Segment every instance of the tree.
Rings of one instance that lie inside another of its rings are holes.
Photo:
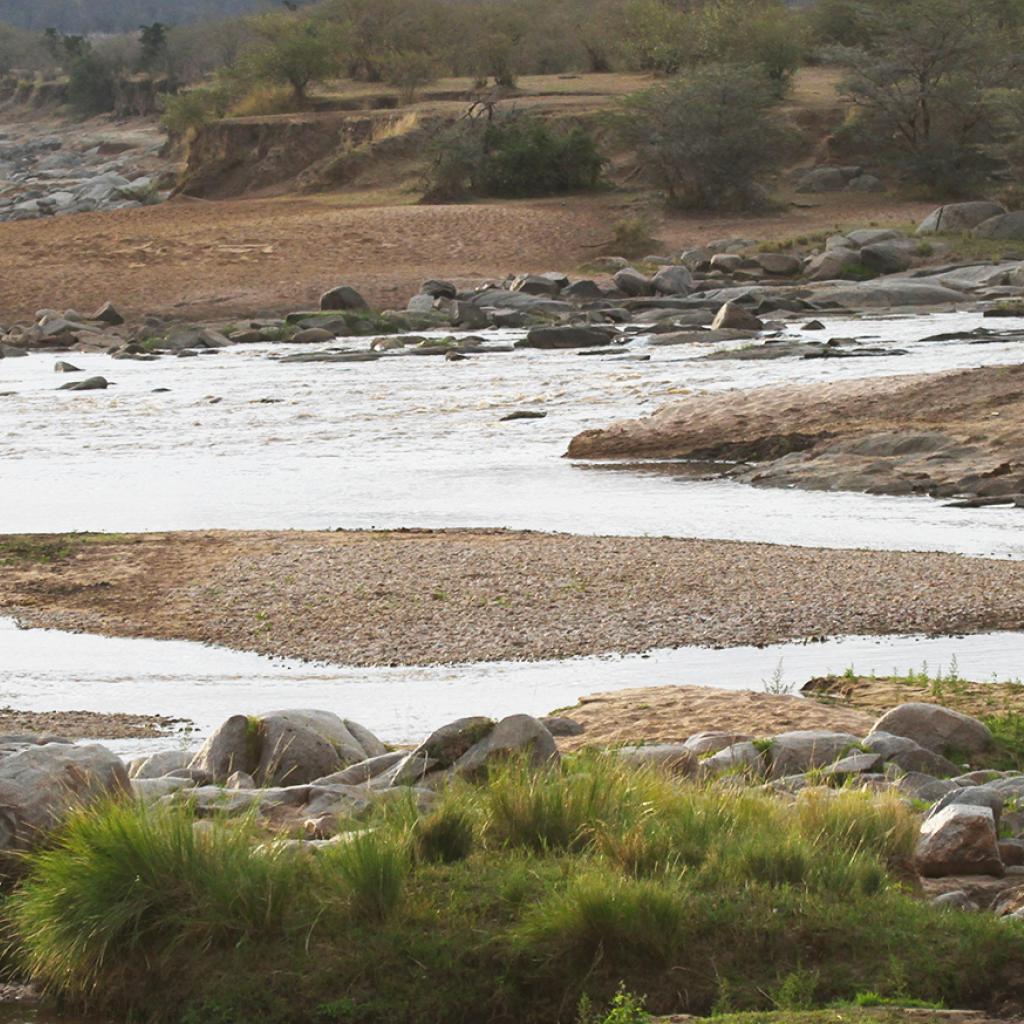
[[[894,161],[913,180],[948,195],[968,190],[992,164],[987,149],[998,137],[998,113],[992,100],[998,87],[1016,85],[1020,59],[1000,20],[1001,5],[982,0],[903,0],[901,4],[865,7],[860,14],[870,31],[871,46],[842,52],[850,71],[841,88],[855,105],[855,115],[846,132],[857,140],[869,140],[874,151]]]
[[[698,67],[678,81],[628,97],[617,120],[619,134],[653,182],[665,191],[669,205],[715,209],[748,208],[763,204],[765,183],[788,159],[792,134],[773,109],[778,100],[768,76],[760,69],[724,64],[709,64]]]
[[[168,50],[168,26],[158,21],[151,24],[140,26],[139,37],[141,49],[140,64],[143,69],[149,70],[153,69],[159,64],[166,65]]]
[[[342,56],[342,42],[336,27],[289,13],[274,13],[261,16],[255,23],[255,29],[261,41],[241,62],[240,72],[244,77],[257,82],[286,85],[291,88],[295,102],[300,105],[306,103],[309,85],[338,73]]]

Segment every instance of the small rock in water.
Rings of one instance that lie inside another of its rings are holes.
[[[500,422],[505,422],[519,420],[538,419],[545,418],[548,413],[541,411],[518,410],[501,417]]]
[[[64,373],[71,373],[82,372],[81,368],[74,366],[74,365],[64,361],[57,361],[54,367],[55,372]]]
[[[80,391],[99,390],[105,389],[111,384],[104,377],[99,376],[88,378],[85,381],[73,382],[60,386],[58,390]]]

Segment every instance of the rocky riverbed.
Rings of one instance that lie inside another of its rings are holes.
[[[51,124],[8,124],[0,126],[0,221],[32,220],[50,216],[130,208],[161,202],[167,198],[174,181],[169,161],[161,155],[165,142],[156,125],[140,124],[135,127],[70,124],[55,121]]]

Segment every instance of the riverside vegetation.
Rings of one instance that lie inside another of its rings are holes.
[[[10,976],[32,979],[65,1005],[159,1021],[380,1022],[398,1019],[441,1022],[589,1020],[597,1009],[695,1013],[807,1009],[839,1002],[1013,1008],[1024,998],[1018,966],[1024,949],[1024,841],[1004,837],[1024,829],[1024,774],[1000,770],[1001,744],[975,719],[933,704],[906,704],[888,711],[864,739],[821,729],[758,739],[704,732],[681,744],[592,749],[559,758],[553,737],[579,732],[569,718],[463,719],[437,730],[413,751],[387,751],[366,729],[322,712],[283,712],[227,720],[196,755],[167,750],[123,766],[99,747],[71,748],[54,739],[8,746],[0,774],[24,779],[26,757],[36,772],[77,762],[95,782],[69,801],[45,783],[23,793],[25,820],[49,800],[49,836],[14,825],[8,839],[8,893],[2,904]],[[995,766],[957,776],[966,763]]]

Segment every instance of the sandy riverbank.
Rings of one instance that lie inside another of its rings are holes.
[[[0,553],[0,614],[16,616],[23,624],[113,635],[195,640],[273,655],[365,666],[556,658],[687,645],[728,646],[852,634],[944,634],[1021,629],[1024,624],[1024,564],[939,554],[825,550],[756,544],[657,538],[594,537],[484,530],[412,531],[376,532],[218,532],[121,535],[93,538],[5,538]]]

